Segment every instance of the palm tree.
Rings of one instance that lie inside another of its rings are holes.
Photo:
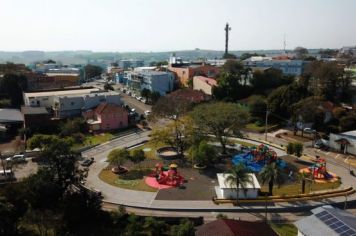
[[[279,186],[283,183],[283,179],[281,170],[278,165],[275,162],[270,164],[265,165],[260,174],[263,184],[266,182],[268,182],[269,188],[269,194],[270,196],[273,195],[273,187],[275,183]]]
[[[250,183],[250,184],[254,185],[253,179],[252,178],[249,174],[249,172],[245,165],[241,162],[240,164],[233,166],[231,170],[229,171],[229,175],[226,177],[225,182],[232,188],[236,188],[236,204],[238,204],[239,196],[239,188],[241,188],[246,191],[246,184]]]

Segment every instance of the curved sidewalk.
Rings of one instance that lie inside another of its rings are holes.
[[[100,180],[98,176],[101,170],[107,166],[106,158],[108,154],[112,149],[133,146],[149,139],[149,131],[133,134],[113,140],[93,148],[82,153],[83,156],[93,156],[95,161],[90,168],[86,182],[86,186],[101,191],[104,197],[104,202],[132,207],[145,208],[155,210],[184,211],[237,211],[241,212],[246,211],[265,211],[265,204],[254,204],[238,207],[228,204],[217,205],[210,201],[190,201],[184,200],[180,201],[164,200],[154,200],[158,192],[151,192],[137,191],[119,188],[108,184]],[[345,196],[328,199],[313,201],[308,201],[286,202],[269,204],[268,211],[280,212],[293,211],[302,211],[322,205],[329,204],[343,204],[345,200]],[[345,168],[331,164],[328,164],[332,166],[333,171],[343,179],[343,186],[347,187],[351,186],[356,188],[356,178],[350,175],[346,172]],[[356,193],[348,197],[348,201],[356,201]],[[259,144],[259,142],[254,143]]]

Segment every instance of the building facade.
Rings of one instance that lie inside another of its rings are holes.
[[[101,103],[105,102],[118,105],[122,105],[121,99],[119,93],[111,91],[109,92],[103,92],[96,88],[84,88],[80,89],[60,90],[51,91],[47,91],[33,92],[24,93],[24,100],[25,106],[36,107],[44,107],[52,111],[55,118],[63,118],[81,115],[82,111],[85,110],[90,109],[97,106]]]
[[[356,130],[352,130],[354,131],[350,131],[339,134],[330,133],[329,142],[329,147],[335,150],[345,154],[351,154],[356,155]]]
[[[282,59],[274,59],[270,57],[255,56],[244,60],[244,64],[246,67],[255,68],[255,67],[262,68],[273,68],[281,70],[284,75],[300,76],[303,73],[304,69],[308,62],[301,60]]]
[[[104,131],[125,128],[128,126],[128,113],[126,109],[118,105],[109,103],[102,103],[94,109],[89,110],[84,112],[83,115],[86,120],[90,130],[93,131]]]
[[[125,70],[132,68],[141,67],[145,66],[144,65],[144,61],[142,60],[136,60],[130,59],[132,60],[122,60],[119,62],[119,66]]]
[[[173,90],[173,86],[174,78],[173,74],[169,72],[156,71],[144,70],[145,71],[137,72],[131,72],[127,73],[127,86],[133,90],[138,91],[142,91],[143,89],[147,89],[151,91],[152,92],[159,92],[161,96],[165,95]]]

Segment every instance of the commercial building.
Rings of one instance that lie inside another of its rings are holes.
[[[219,186],[215,186],[215,190],[217,198],[222,199],[236,199],[236,190],[237,192],[236,184],[234,185],[229,185],[226,181],[227,177],[231,174],[220,173],[217,173],[217,175]],[[238,188],[239,194],[239,198],[243,199],[246,198],[257,198],[259,192],[261,187],[254,173],[250,173],[248,174],[252,182],[253,183],[247,183],[244,189],[243,189],[240,184]]]
[[[316,236],[341,236],[356,235],[356,216],[355,216],[348,212],[337,208],[333,208],[332,206],[328,205],[324,205],[324,206],[316,208],[311,211],[313,214],[299,220],[294,223],[298,229],[298,236],[307,236],[311,235]]]
[[[24,120],[24,127],[29,128],[39,126],[45,126],[49,124],[50,122],[50,115],[48,111],[45,107],[38,107],[22,106],[21,108],[21,112],[23,116]]]
[[[173,90],[173,86],[174,78],[173,74],[169,72],[156,71],[148,70],[144,70],[139,72],[132,71],[134,72],[128,72],[127,75],[127,85],[130,89],[138,91],[141,91],[146,88],[147,89],[153,92],[158,92],[162,95],[165,95]]]
[[[212,95],[212,88],[215,86],[217,86],[217,81],[214,79],[208,77],[202,76],[194,76],[193,79],[193,88],[194,90],[198,90],[203,92],[208,95]]]
[[[354,131],[350,131],[338,134],[330,133],[329,142],[329,147],[335,150],[345,154],[349,153],[350,154],[356,155],[356,130],[352,130]]]
[[[101,103],[105,102],[114,104],[121,105],[121,101],[119,93],[111,91],[109,92],[105,92],[101,91],[97,88],[89,87],[84,88],[80,88],[59,90],[50,90],[44,91],[30,92],[24,93],[24,102],[25,106],[38,107],[45,107],[51,110],[55,118],[62,118],[80,115],[83,111],[97,106]]]
[[[301,60],[294,60],[290,59],[287,57],[281,57],[277,58],[258,56],[254,56],[244,60],[244,64],[246,67],[255,68],[255,67],[262,68],[273,68],[281,70],[284,75],[300,76],[303,72],[305,67],[308,62]]]

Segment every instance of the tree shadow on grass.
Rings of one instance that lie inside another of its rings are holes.
[[[145,175],[146,176],[152,172],[152,170],[150,169],[136,169],[132,170],[129,170],[127,173],[120,175],[120,179],[125,180],[134,180],[143,179]]]

